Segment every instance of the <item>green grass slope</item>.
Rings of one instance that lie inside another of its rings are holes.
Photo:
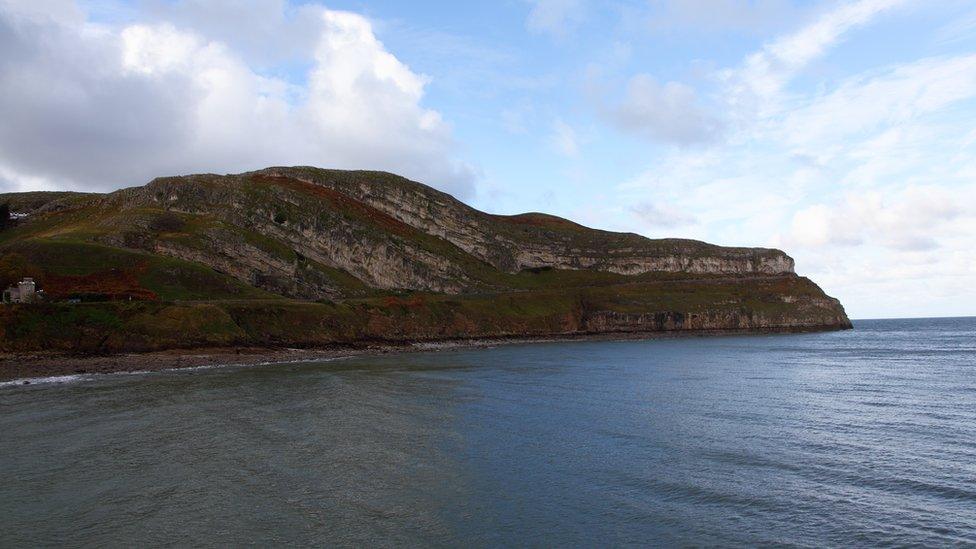
[[[702,282],[668,281],[588,288],[457,296],[421,294],[354,299],[336,303],[317,303],[288,300],[227,300],[202,303],[118,302],[0,307],[0,352],[59,351],[77,353],[114,353],[214,346],[314,347],[318,346],[449,341],[476,338],[539,337],[613,333],[663,333],[750,331],[798,331],[850,327],[842,311],[813,284],[802,278]]]

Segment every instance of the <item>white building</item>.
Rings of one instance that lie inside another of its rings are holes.
[[[8,287],[3,293],[3,303],[26,303],[33,302],[36,297],[36,286],[33,278],[25,278],[14,286]]]

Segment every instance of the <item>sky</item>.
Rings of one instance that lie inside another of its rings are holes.
[[[811,278],[844,304],[852,318],[976,315],[976,5],[970,0],[498,0],[490,2],[346,0],[324,2],[273,0],[0,0],[0,192],[60,189],[106,191],[144,184],[156,176],[204,172],[237,173],[275,164],[392,171],[453,194],[481,210],[504,214],[542,210],[597,228],[660,237],[692,238],[724,245],[777,247],[796,258],[797,273]]]

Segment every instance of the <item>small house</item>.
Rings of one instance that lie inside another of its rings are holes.
[[[34,302],[37,296],[36,285],[32,278],[25,278],[15,285],[7,288],[3,293],[3,303],[27,303]]]

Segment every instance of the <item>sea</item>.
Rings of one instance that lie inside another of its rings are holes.
[[[543,343],[352,358],[320,362],[65,378],[0,386],[0,547],[297,546],[360,547],[453,547],[786,546],[803,547],[976,546],[976,318],[855,321],[855,330],[829,333]]]

